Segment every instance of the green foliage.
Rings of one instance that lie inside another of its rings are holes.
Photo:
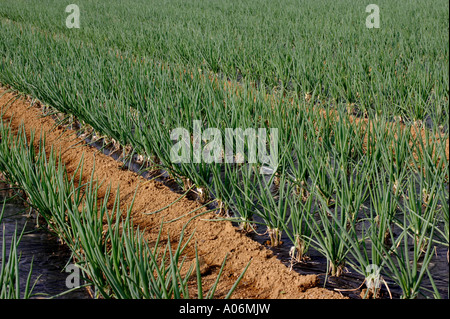
[[[379,1],[381,24],[380,29],[367,29],[365,25],[367,3],[363,1],[268,1],[264,0],[224,1],[135,1],[131,4],[115,0],[107,2],[80,0],[81,29],[68,29],[65,25],[65,3],[53,0],[34,2],[22,0],[3,0],[0,9],[0,82],[32,96],[79,122],[91,134],[106,137],[142,156],[156,168],[163,169],[185,188],[213,196],[223,214],[239,224],[246,231],[252,231],[258,217],[271,234],[272,244],[278,242],[281,231],[291,239],[300,261],[311,244],[327,258],[332,274],[338,275],[347,264],[365,277],[368,264],[375,264],[390,270],[384,273],[404,288],[404,297],[416,297],[420,287],[403,285],[409,275],[419,281],[430,272],[405,265],[399,273],[392,267],[424,256],[420,254],[407,255],[406,244],[424,253],[428,263],[433,245],[448,245],[448,160],[446,156],[449,79],[448,2],[440,0],[430,5],[429,1]],[[187,129],[192,137],[194,119],[200,121],[201,129],[218,128],[224,137],[225,128],[279,128],[280,163],[268,181],[259,174],[260,164],[246,163],[194,163],[172,163],[170,132],[177,127]],[[68,242],[73,241],[73,230],[64,226],[65,209],[61,204],[65,196],[75,195],[73,207],[84,202],[82,188],[63,188],[76,181],[50,171],[31,174],[31,163],[20,163],[28,172],[1,161],[4,169],[21,181],[33,204],[46,216],[52,212],[53,224]],[[51,167],[60,164],[26,148],[20,156],[4,147],[1,152],[18,161],[25,155]],[[174,270],[171,287],[184,281]],[[168,249],[158,253],[181,263]],[[183,296],[183,291],[169,290],[164,295]],[[385,245],[389,240],[400,245],[399,251]],[[117,290],[113,294],[127,296],[135,292]],[[117,256],[127,251],[121,249],[110,262],[118,266]],[[64,181],[56,195],[51,185]],[[348,113],[359,116],[360,122],[351,121]],[[401,234],[394,235],[393,224],[402,229]],[[91,274],[101,272],[101,268],[91,268]],[[427,206],[422,213],[423,197]],[[47,178],[49,184],[37,182]]]

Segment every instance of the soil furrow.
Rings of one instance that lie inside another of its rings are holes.
[[[183,198],[168,208],[154,215],[145,214],[162,208],[178,199],[180,195],[173,192],[160,182],[147,180],[133,172],[121,168],[122,164],[87,145],[71,131],[55,126],[54,120],[48,117],[44,117],[38,108],[31,107],[23,96],[9,104],[17,95],[11,92],[5,93],[5,88],[0,88],[0,106],[10,105],[2,111],[4,120],[11,121],[12,130],[17,130],[23,122],[28,136],[33,129],[37,135],[45,134],[47,152],[52,147],[57,152],[61,152],[62,160],[70,174],[75,171],[81,159],[84,158],[84,176],[88,179],[93,169],[95,179],[103,182],[100,192],[101,197],[111,185],[111,207],[117,191],[120,191],[121,205],[124,209],[131,204],[136,193],[132,214],[134,224],[141,229],[146,229],[146,238],[151,244],[156,238],[162,221],[178,220],[164,224],[163,233],[165,242],[169,235],[171,242],[176,242],[184,226],[196,214],[207,211],[199,203]],[[191,220],[185,231],[186,238],[195,232],[186,252],[189,259],[194,256],[194,246],[197,242],[202,268],[205,289],[214,282],[224,257],[228,254],[227,263],[216,296],[223,298],[251,259],[251,264],[232,298],[254,298],[258,299],[275,298],[344,298],[339,293],[317,287],[319,281],[316,275],[302,275],[292,272],[273,255],[271,251],[243,234],[228,221],[210,221],[217,216],[213,213],[207,213]],[[195,280],[192,279],[192,290],[195,291]],[[187,214],[199,208],[195,213]]]

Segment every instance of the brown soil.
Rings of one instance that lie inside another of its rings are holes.
[[[177,242],[182,229],[190,218],[196,214],[207,210],[203,208],[188,216],[184,215],[200,207],[199,203],[183,198],[173,205],[157,214],[149,215],[144,214],[158,210],[177,200],[180,196],[158,181],[148,181],[133,172],[121,169],[122,164],[87,145],[72,132],[55,126],[54,120],[48,117],[43,117],[39,109],[33,107],[22,97],[9,104],[16,95],[12,93],[3,94],[6,90],[0,87],[0,106],[9,105],[3,111],[3,119],[11,122],[12,130],[17,130],[23,122],[27,135],[33,130],[46,136],[46,148],[49,152],[51,147],[57,152],[61,152],[62,160],[69,174],[74,173],[83,155],[85,176],[89,176],[95,165],[94,179],[104,182],[99,195],[104,196],[107,186],[111,184],[111,206],[119,186],[120,188],[121,206],[126,209],[131,203],[136,192],[136,196],[131,215],[134,223],[141,229],[146,229],[147,240],[151,243],[156,239],[162,220],[169,221],[180,217],[180,219],[164,225],[163,232],[163,243],[169,234],[172,242]],[[275,257],[271,251],[243,234],[228,221],[210,221],[217,216],[213,213],[207,213],[190,221],[185,232],[186,238],[195,232],[185,252],[190,259],[194,256],[194,243],[198,244],[198,253],[201,259],[204,287],[205,292],[214,281],[224,259],[228,253],[226,266],[216,293],[217,298],[224,297],[250,260],[251,264],[241,282],[231,298],[242,299],[277,299],[281,298],[324,299],[345,299],[340,293],[317,287],[320,281],[316,275],[300,275],[290,270]],[[192,279],[192,291],[196,290],[195,279]]]

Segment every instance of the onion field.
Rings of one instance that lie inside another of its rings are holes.
[[[181,191],[194,193],[198,202],[216,212],[216,223],[231,221],[245,236],[266,238],[266,247],[287,249],[292,271],[323,260],[324,281],[354,272],[366,289],[363,297],[406,298],[448,298],[448,276],[434,272],[436,263],[443,262],[448,271],[449,231],[449,3],[442,0],[394,1],[378,0],[380,27],[367,28],[366,1],[236,0],[162,0],[104,1],[74,0],[79,11],[65,11],[70,3],[54,0],[0,0],[0,85],[40,102],[48,115],[57,118],[57,124],[76,130],[78,135],[121,150],[124,162],[137,158],[143,170],[160,172],[176,183]],[[76,251],[100,298],[188,298],[187,277],[196,273],[200,284],[196,296],[202,297],[200,273],[197,266],[184,277],[174,264],[158,264],[155,256],[166,254],[175,265],[180,262],[184,246],[180,244],[172,256],[170,247],[141,245],[141,234],[134,231],[131,219],[108,218],[108,210],[102,203],[98,209],[94,180],[83,191],[74,184],[77,178],[68,176],[59,165],[57,157],[29,149],[23,135],[13,139],[6,121],[0,127],[0,172],[24,190],[37,210],[67,245]],[[106,218],[108,233],[102,233],[102,218]],[[119,216],[119,198],[111,214]],[[213,287],[205,297],[215,297]],[[77,27],[68,27],[72,21],[80,22]],[[223,148],[231,140],[231,149]],[[105,238],[103,244],[94,238]]]

